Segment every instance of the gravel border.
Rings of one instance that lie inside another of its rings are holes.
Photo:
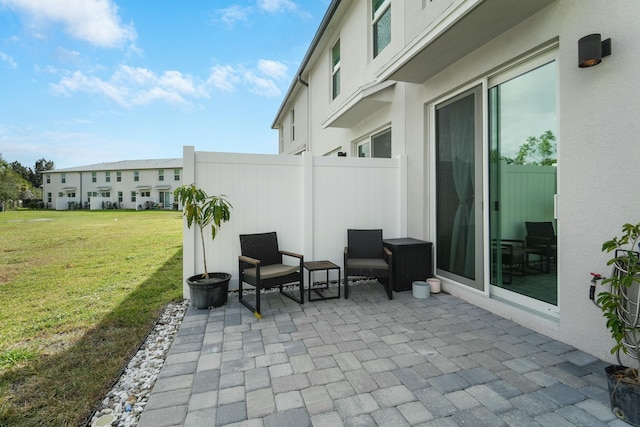
[[[169,303],[159,318],[154,327],[131,360],[122,374],[111,390],[101,402],[90,421],[92,427],[106,426],[131,427],[137,425],[140,416],[146,406],[147,400],[164,362],[168,351],[182,322],[184,316],[189,306],[190,300]]]

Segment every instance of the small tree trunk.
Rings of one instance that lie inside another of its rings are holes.
[[[200,227],[201,242],[202,242],[203,255],[204,271],[203,276],[204,278],[208,278],[208,273],[206,261],[206,256],[205,243],[203,229],[204,228]]]

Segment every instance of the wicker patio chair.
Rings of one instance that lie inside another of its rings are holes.
[[[281,294],[301,304],[304,304],[303,281],[303,255],[287,251],[279,250],[276,232],[255,234],[245,234],[239,235],[242,255],[239,256],[239,302],[252,311],[257,318],[261,318],[260,295],[262,290],[278,287]],[[244,282],[255,288],[255,306],[246,300],[243,287]],[[297,283],[299,288],[299,298],[293,293],[284,289],[284,285]],[[294,265],[283,264],[283,256],[296,258],[299,262]]]
[[[392,290],[392,255],[391,251],[383,246],[382,229],[364,230],[348,229],[348,245],[344,250],[344,286],[345,300],[349,297],[349,276],[375,277],[384,287],[389,299],[393,299]]]

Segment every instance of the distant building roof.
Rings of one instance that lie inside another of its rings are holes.
[[[134,160],[126,160],[114,162],[108,162],[91,165],[43,171],[43,173],[60,172],[81,172],[104,171],[140,170],[149,169],[175,169],[183,167],[183,158],[175,158],[173,159],[156,159]]]

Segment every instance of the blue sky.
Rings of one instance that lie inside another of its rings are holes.
[[[5,161],[15,161],[32,168],[40,157],[54,162],[57,169],[120,160],[181,157],[183,145],[194,145],[196,150],[253,153],[278,153],[278,134],[271,127],[272,121],[331,0],[208,0],[0,0],[0,153]]]

